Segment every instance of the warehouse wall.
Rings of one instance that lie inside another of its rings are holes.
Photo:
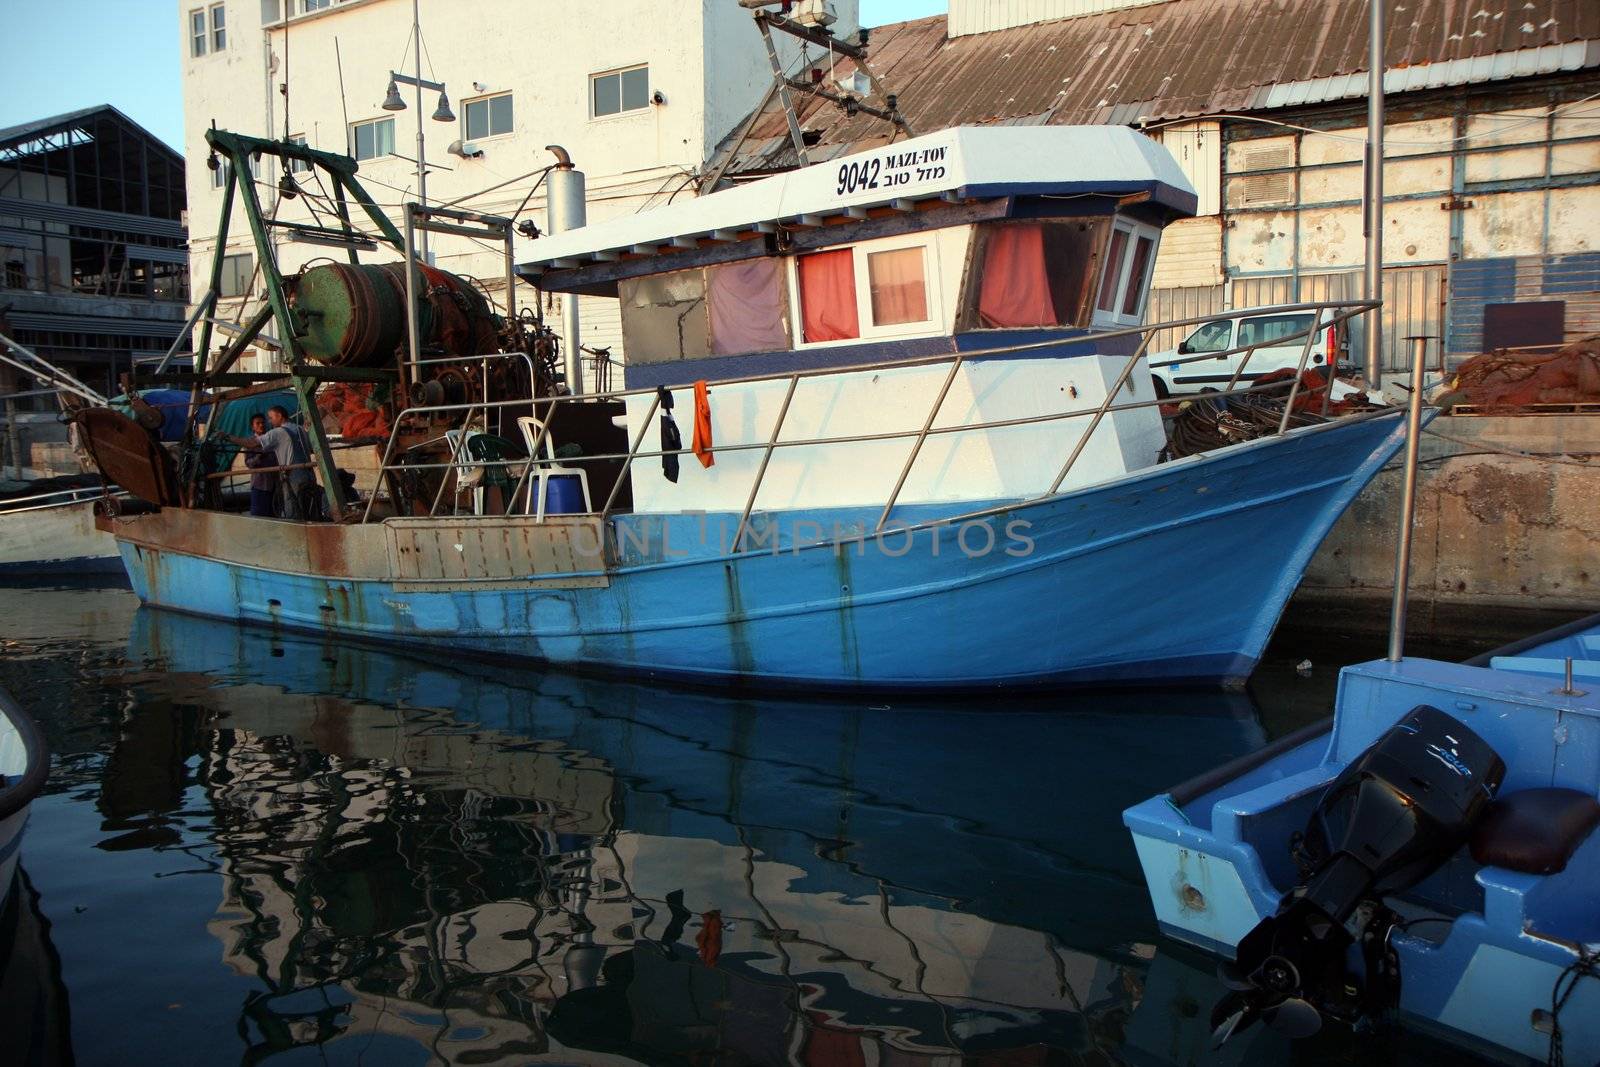
[[[1569,337],[1600,330],[1600,101],[1586,99],[1600,90],[1600,75],[1532,79],[1518,87],[1392,97],[1386,140],[1384,227],[1385,367],[1396,370],[1409,364],[1408,333],[1447,337],[1446,350],[1457,359],[1481,350],[1484,304],[1514,300],[1561,299],[1568,303]],[[1220,282],[1216,308],[1359,296],[1365,245],[1362,222],[1364,106],[1353,102],[1273,117],[1307,130],[1232,119],[1223,124],[1217,152],[1211,153],[1198,123],[1170,127],[1159,134],[1205,198],[1214,173],[1220,192],[1217,214],[1175,223],[1162,242],[1147,322],[1171,318],[1170,309],[1199,307]]]

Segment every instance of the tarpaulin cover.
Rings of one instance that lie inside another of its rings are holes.
[[[292,390],[280,390],[231,402],[223,406],[220,415],[208,429],[208,435],[217,445],[216,460],[212,468],[213,472],[228,469],[238,448],[219,435],[247,436],[251,433],[250,420],[255,414],[265,415],[268,408],[275,405],[283,407],[292,418],[299,410],[297,397]]]
[[[159,438],[164,442],[175,442],[181,440],[186,422],[191,394],[188,390],[168,389],[147,389],[139,391],[139,398],[161,413],[163,420]],[[134,417],[131,405],[125,394],[110,400],[110,406],[122,414]],[[202,405],[200,409],[202,420],[209,413],[209,405]]]

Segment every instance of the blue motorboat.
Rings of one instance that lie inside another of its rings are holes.
[[[313,265],[293,280],[265,271],[276,313],[305,411],[318,384],[405,377],[365,501],[348,500],[326,447],[317,446],[332,524],[231,513],[205,466],[219,440],[208,423],[175,469],[114,414],[98,418],[89,445],[119,483],[162,497],[160,511],[110,520],[135,592],[147,603],[200,615],[645,677],[745,686],[942,691],[1087,683],[1239,683],[1251,672],[1306,564],[1335,521],[1404,440],[1397,410],[1331,411],[1332,383],[1315,376],[1314,333],[1371,309],[1358,303],[1285,306],[1280,344],[1303,342],[1300,378],[1223,392],[1206,435],[1169,434],[1144,353],[1164,325],[1140,326],[1162,227],[1194,209],[1193,189],[1159,144],[1115,127],[956,128],[533,242],[516,273],[548,294],[616,297],[627,347],[626,389],[583,393],[577,378],[546,382],[558,348],[543,322],[478,319],[446,338],[418,335],[421,311],[437,324],[472,310],[471,287],[431,268],[420,291],[404,266]],[[274,154],[322,167],[354,191],[354,163],[291,145],[212,132],[218,151]],[[457,233],[483,216],[409,206],[406,226]],[[449,350],[525,328],[507,351]],[[398,350],[402,302],[412,302],[409,354]],[[495,391],[526,370],[533,392]],[[569,188],[570,162],[550,177]]]
[[[1359,664],[1342,671],[1333,716],[1125,811],[1162,932],[1225,958],[1222,977],[1232,990],[1216,1004],[1211,1020],[1219,1043],[1260,1019],[1294,1036],[1312,1033],[1327,1014],[1364,1026],[1393,1019],[1498,1058],[1591,1064],[1600,1058],[1600,835],[1600,614],[1465,664],[1408,658]]]

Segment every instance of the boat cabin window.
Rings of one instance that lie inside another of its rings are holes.
[[[962,328],[984,329],[1087,325],[1090,283],[1097,260],[1096,251],[1108,224],[1103,218],[1053,221],[996,222],[980,226],[977,250],[973,262],[978,265],[976,283],[969,286]]]
[[[791,347],[781,261],[764,257],[703,268],[694,268],[621,281],[619,287],[624,343],[629,363],[651,363],[778,350]]]
[[[927,322],[928,312],[925,247],[918,246],[868,253],[867,264],[872,323],[879,326]]]
[[[1157,247],[1158,231],[1152,227],[1119,218],[1113,225],[1095,305],[1095,320],[1097,324],[1135,325],[1141,321],[1146,293]]]
[[[908,238],[877,239],[853,246],[803,255],[797,258],[795,276],[800,306],[799,327],[805,343],[908,336],[935,330],[939,312],[936,259],[932,240],[926,234]]]

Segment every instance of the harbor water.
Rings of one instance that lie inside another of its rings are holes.
[[[1209,1012],[1223,991],[1210,960],[1159,936],[1121,810],[1328,713],[1339,664],[1380,654],[1379,645],[1323,635],[1279,637],[1248,692],[1122,691],[934,702],[752,698],[534,671],[491,661],[431,659],[147,610],[117,585],[0,589],[0,682],[41,721],[54,763],[22,844],[22,880],[0,920],[0,1021],[5,1063],[674,1064],[930,1065],[1393,1063],[1463,1062],[1463,1053],[1399,1032],[1353,1035],[1337,1027],[1295,1044],[1262,1027],[1211,1053]]]

